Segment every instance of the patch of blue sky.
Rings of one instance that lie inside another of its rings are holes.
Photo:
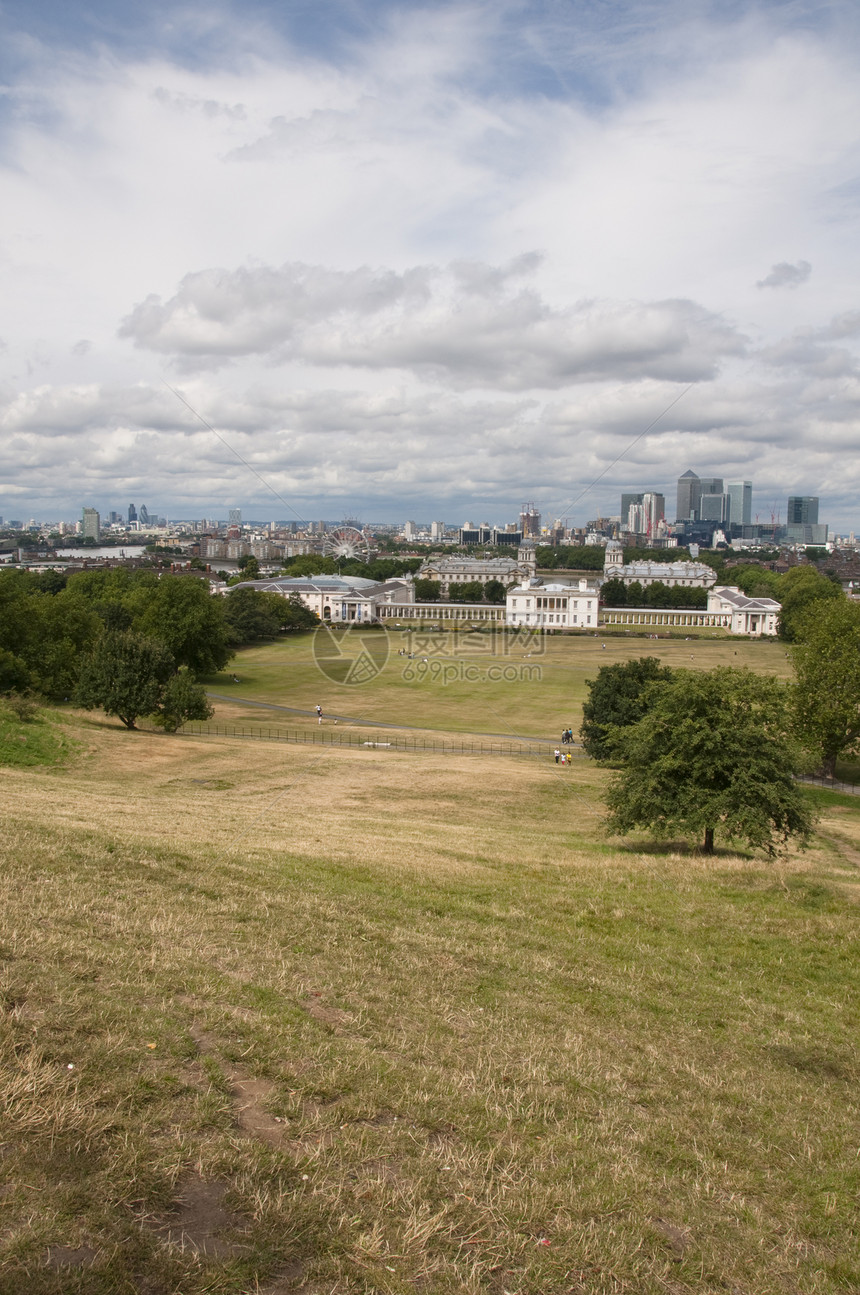
[[[400,20],[425,21],[430,40],[434,17],[470,16],[472,30],[480,34],[476,55],[460,71],[474,91],[492,96],[543,97],[599,106],[634,93],[644,78],[708,57],[708,45],[743,27],[751,41],[766,30],[835,30],[849,39],[860,31],[860,8],[851,0],[529,0],[430,0],[414,5],[405,0],[231,0],[218,4],[155,2],[141,4],[134,0],[0,0],[0,72],[8,81],[34,53],[33,41],[46,49],[86,52],[104,48],[120,58],[161,56],[189,68],[228,67],[245,52],[274,53],[266,38],[316,59],[343,66],[361,58],[363,49]]]

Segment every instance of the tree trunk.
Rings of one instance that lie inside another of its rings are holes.
[[[705,831],[704,840],[702,849],[704,854],[713,854],[714,850],[714,828],[706,828]]]

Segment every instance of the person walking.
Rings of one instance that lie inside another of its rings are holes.
[[[559,748],[555,748],[554,755],[556,765],[559,763],[561,755]]]

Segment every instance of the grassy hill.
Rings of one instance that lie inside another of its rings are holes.
[[[603,773],[591,765],[278,746],[126,732],[112,721],[66,716],[78,750],[60,767],[5,768],[0,852],[7,899],[0,914],[0,1144],[3,1170],[0,1293],[38,1295],[415,1292],[560,1295],[564,1292],[846,1292],[860,1285],[856,1223],[858,1096],[858,874],[860,822],[854,800],[819,793],[824,813],[814,848],[777,866],[729,853],[705,860],[678,847],[619,846],[601,834]],[[265,648],[239,658],[238,675],[294,704],[334,703],[301,663],[301,642],[279,657]],[[489,712],[481,699],[393,687],[387,708],[383,680],[364,704],[451,728]],[[529,685],[509,707],[514,724],[556,727],[556,701],[536,703]],[[592,644],[592,658],[553,666],[568,684],[609,657]]]

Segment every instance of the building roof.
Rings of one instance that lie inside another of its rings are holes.
[[[711,595],[718,596],[735,610],[753,612],[780,612],[781,604],[776,600],[766,597],[751,597],[744,594],[736,587],[717,586],[710,591]]]
[[[363,598],[386,592],[405,583],[401,581],[378,582],[359,577],[340,577],[328,575],[322,575],[311,577],[289,577],[243,581],[231,589],[249,588],[282,594],[297,593],[316,593],[342,597]]]
[[[429,558],[422,564],[421,571],[431,569],[446,573],[463,573],[473,571],[480,567],[481,572],[492,571],[509,574],[512,568],[516,568],[521,565],[516,559],[509,557],[492,557],[444,556],[437,559]]]
[[[654,562],[649,560],[637,560],[616,568],[607,568],[613,575],[633,578],[666,579],[689,579],[716,578],[713,568],[703,563],[684,561],[669,563]]]

